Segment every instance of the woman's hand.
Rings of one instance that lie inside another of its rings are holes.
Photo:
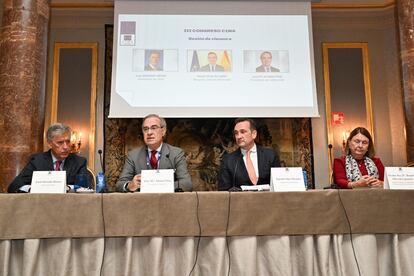
[[[352,188],[360,188],[364,187],[373,188],[382,188],[383,186],[383,181],[380,180],[372,176],[367,175],[363,175],[358,181],[354,182],[351,183]]]
[[[380,180],[373,177],[372,178],[369,183],[369,187],[374,188],[383,188],[383,186],[384,182]]]

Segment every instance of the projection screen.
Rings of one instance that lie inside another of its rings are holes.
[[[113,58],[110,117],[117,118],[143,117],[150,113],[157,113],[164,117],[291,117],[314,117],[318,116],[315,82],[310,3],[306,2],[207,1],[115,1]]]

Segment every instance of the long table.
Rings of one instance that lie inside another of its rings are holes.
[[[189,275],[190,271],[194,275],[270,275],[414,275],[414,191],[380,190],[313,190],[305,192],[286,192],[282,193],[256,192],[231,193],[225,192],[200,192],[169,194],[114,193],[110,194],[0,194],[0,275]]]

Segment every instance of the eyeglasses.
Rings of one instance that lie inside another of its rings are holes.
[[[357,145],[361,144],[365,146],[368,145],[369,145],[369,141],[365,140],[360,140],[356,139],[358,140],[351,140],[353,144],[354,143],[356,145]]]
[[[143,127],[142,130],[144,133],[148,133],[150,130],[154,132],[158,130],[159,129],[163,128],[163,126],[154,125],[150,127]]]

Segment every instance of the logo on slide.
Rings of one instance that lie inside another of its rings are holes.
[[[136,22],[132,21],[121,21],[120,32],[120,46],[135,46],[135,36],[136,26]]]

